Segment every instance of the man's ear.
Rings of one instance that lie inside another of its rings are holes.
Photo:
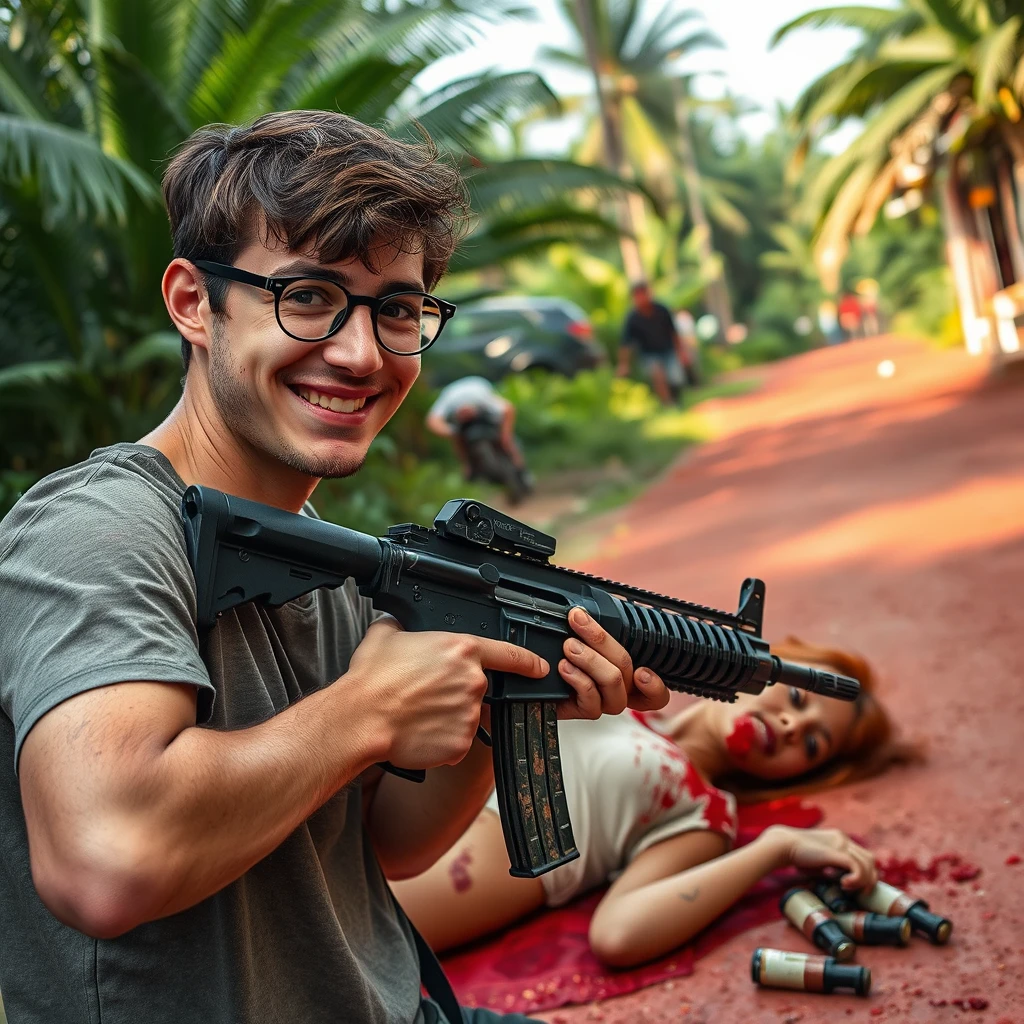
[[[166,268],[162,281],[162,293],[167,311],[176,329],[185,340],[201,348],[209,349],[210,343],[209,326],[211,319],[209,299],[201,273],[193,264],[183,258],[175,258]]]

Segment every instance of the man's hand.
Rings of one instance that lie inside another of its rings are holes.
[[[501,671],[538,679],[550,672],[547,662],[527,649],[494,639],[444,632],[407,632],[390,616],[374,621],[354,653],[343,686],[358,680],[365,686],[366,705],[375,709],[385,748],[380,758],[405,769],[428,768],[459,763],[470,750],[480,721],[482,702],[487,686],[486,671]]]
[[[604,714],[620,714],[627,706],[636,710],[647,711],[662,709],[668,703],[669,693],[659,675],[646,668],[634,670],[630,656],[595,620],[579,606],[570,611],[569,624],[580,639],[568,638],[563,645],[565,657],[559,664],[559,674],[576,691],[575,701],[560,702],[558,709],[559,719],[595,719]]]

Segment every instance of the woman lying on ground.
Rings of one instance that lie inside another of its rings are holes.
[[[397,897],[433,948],[441,952],[506,926],[542,906],[558,907],[590,889],[612,882],[590,921],[589,941],[596,956],[611,966],[629,967],[671,952],[713,921],[768,872],[790,864],[804,869],[837,868],[846,873],[843,884],[851,888],[872,885],[876,879],[873,855],[837,830],[771,826],[750,844],[729,852],[737,832],[736,798],[746,802],[827,787],[873,775],[891,761],[907,759],[908,750],[893,742],[891,722],[874,694],[874,675],[865,661],[847,653],[815,647],[793,639],[772,649],[780,658],[834,669],[861,681],[859,700],[850,704],[776,684],[755,695],[740,694],[734,705],[700,700],[671,715],[656,718],[628,711],[596,721],[558,723],[563,771],[579,858],[536,879],[511,878],[494,794],[467,832],[437,864],[420,876],[393,884]]]

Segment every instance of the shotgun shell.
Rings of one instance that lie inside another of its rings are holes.
[[[830,880],[821,880],[814,885],[813,891],[833,913],[841,913],[854,911],[858,909],[856,893],[842,889],[838,881]]]
[[[924,935],[934,944],[944,944],[949,940],[952,928],[952,922],[929,911],[927,902],[917,899],[886,883],[880,881],[870,890],[858,893],[858,902],[863,909],[888,916],[905,916],[909,918],[913,930]]]
[[[909,917],[891,917],[865,911],[842,912],[834,915],[836,922],[846,935],[858,942],[868,945],[882,945],[905,946],[910,942],[912,926]]]
[[[786,892],[780,901],[780,909],[793,925],[803,932],[805,936],[826,953],[840,961],[846,961],[854,957],[856,946],[844,933],[820,899],[807,889],[797,887]]]
[[[829,994],[838,988],[849,988],[862,997],[869,994],[871,983],[871,970],[866,966],[840,964],[832,957],[766,948],[758,948],[753,953],[751,967],[752,978],[755,984],[766,987],[782,988]]]

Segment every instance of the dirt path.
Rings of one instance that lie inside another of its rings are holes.
[[[758,945],[812,951],[784,921],[739,936],[697,965],[696,975],[598,1006],[569,1008],[544,1015],[550,1021],[820,1022],[847,1019],[940,1022],[967,1018],[997,1024],[1024,1023],[1024,863],[1006,864],[1014,854],[1024,857],[1024,467],[1024,380],[985,381],[984,367],[961,352],[935,353],[912,341],[881,338],[804,355],[765,371],[765,386],[755,394],[708,404],[720,432],[716,441],[691,453],[638,501],[566,539],[562,549],[579,568],[718,607],[734,609],[741,579],[752,574],[767,580],[766,633],[770,640],[789,633],[859,649],[881,670],[884,698],[910,735],[930,743],[929,764],[811,798],[825,807],[826,823],[863,835],[876,852],[929,861],[937,854],[953,851],[982,868],[975,880],[924,882],[909,887],[955,921],[954,938],[946,948],[916,940],[908,950],[861,947],[857,958],[875,971],[871,999],[758,990],[749,980],[750,953]],[[988,1001],[986,1010],[960,1010],[949,1001],[973,997]],[[896,373],[885,380],[875,370],[881,359],[893,359]]]

